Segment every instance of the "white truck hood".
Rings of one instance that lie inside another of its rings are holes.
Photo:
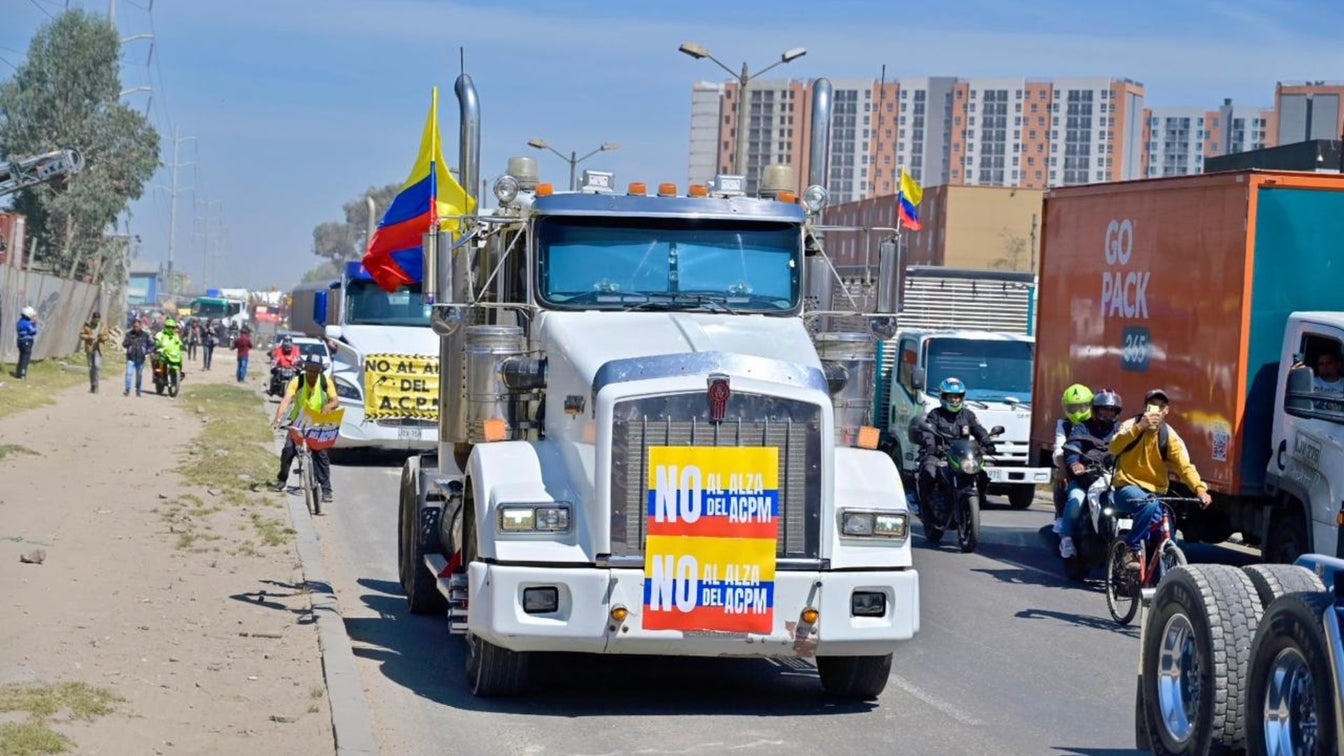
[[[580,380],[591,382],[598,370],[609,361],[637,357],[694,352],[722,352],[756,356],[820,368],[821,364],[801,319],[684,312],[561,312],[547,311],[537,316],[537,339],[551,361],[567,363]]]
[[[380,353],[430,355],[439,355],[439,338],[430,327],[385,326],[381,325],[347,325],[342,327],[342,344],[352,348],[361,355]]]

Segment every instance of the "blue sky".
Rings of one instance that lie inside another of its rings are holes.
[[[891,78],[924,75],[1048,77],[1112,74],[1144,82],[1149,105],[1218,105],[1225,96],[1248,105],[1271,105],[1275,80],[1344,79],[1344,49],[1337,42],[1344,6],[1330,0],[1188,1],[1109,3],[1045,0],[1027,3],[975,1],[913,4],[827,0],[600,2],[463,3],[440,0],[154,0],[116,0],[120,34],[155,33],[157,65],[146,66],[146,42],[126,44],[122,87],[154,86],[150,115],[166,136],[174,125],[197,142],[184,144],[180,160],[198,163],[182,172],[179,203],[176,263],[199,281],[203,259],[196,199],[219,199],[227,232],[224,271],[211,286],[287,287],[320,261],[310,253],[312,226],[340,216],[340,206],[371,185],[402,181],[413,162],[432,84],[439,85],[446,158],[455,165],[457,106],[451,91],[462,46],[483,107],[483,177],[494,178],[512,153],[537,156],[543,175],[564,184],[568,166],[555,156],[526,148],[525,140],[542,137],[561,150],[585,152],[608,140],[623,146],[584,165],[617,171],[617,181],[686,182],[690,87],[698,79],[722,80],[721,68],[677,53],[680,41],[698,41],[735,69],[744,59],[759,69],[787,48],[805,46],[807,56],[770,73],[785,76],[876,76],[884,63]],[[11,74],[39,25],[66,5],[65,0],[0,0],[0,79]],[[142,236],[141,259],[167,259],[169,193],[153,187],[133,206],[132,231]],[[70,4],[106,14],[107,0],[70,0]],[[144,109],[145,94],[132,94],[125,101]],[[166,187],[169,175],[162,169],[153,184]]]

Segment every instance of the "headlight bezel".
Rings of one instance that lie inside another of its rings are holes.
[[[981,470],[981,465],[974,460],[973,458],[967,457],[960,462],[959,468],[962,473],[968,475],[977,475]]]
[[[511,502],[497,505],[495,520],[497,534],[508,536],[540,535],[545,536],[563,535],[571,532],[573,525],[573,506],[567,502]]]
[[[849,539],[887,541],[901,541],[909,537],[909,513],[902,510],[842,509],[838,512],[840,537]]]

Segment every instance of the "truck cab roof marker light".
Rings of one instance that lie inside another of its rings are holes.
[[[554,192],[554,188],[552,184],[548,183],[541,183],[537,185],[535,192],[536,196],[540,197],[551,196]]]
[[[782,202],[793,204],[797,203],[798,198],[796,193],[789,191],[782,191],[777,194],[777,199]]]
[[[660,183],[658,189],[658,196],[663,197],[675,197],[677,194],[677,187],[675,183]]]
[[[709,197],[708,186],[697,184],[693,184],[689,187],[688,194],[689,197]]]
[[[628,195],[633,196],[643,196],[647,195],[647,185],[643,182],[630,182],[627,191]]]

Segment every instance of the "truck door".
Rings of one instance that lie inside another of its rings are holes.
[[[1272,453],[1267,477],[1278,489],[1302,502],[1307,516],[1306,528],[1312,550],[1335,555],[1340,548],[1336,520],[1344,500],[1344,390],[1331,384],[1322,373],[1333,372],[1323,360],[1339,365],[1344,344],[1344,330],[1315,323],[1290,320],[1285,338],[1277,385],[1278,421],[1274,423]],[[1290,373],[1298,376],[1290,383]],[[1293,366],[1299,361],[1306,368]],[[1308,389],[1306,376],[1311,379]]]
[[[922,406],[918,399],[920,389],[916,386],[915,374],[918,367],[918,339],[912,336],[905,336],[900,338],[889,403],[888,418],[890,431],[897,441],[902,452],[901,469],[913,470],[917,462],[917,451],[908,440],[908,431],[911,424],[922,412]]]

